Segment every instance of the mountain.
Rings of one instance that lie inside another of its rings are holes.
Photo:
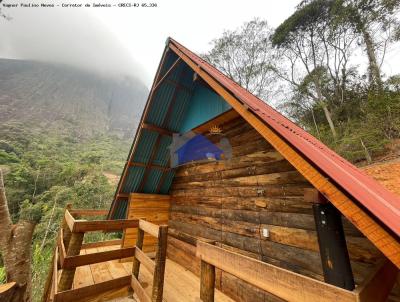
[[[140,118],[148,92],[147,87],[139,80],[129,77],[121,77],[101,75],[63,65],[33,61],[0,59],[0,124],[20,123],[33,128],[59,131],[63,133],[69,133],[75,136],[85,138],[97,133],[105,133],[114,134],[125,138],[131,136]]]

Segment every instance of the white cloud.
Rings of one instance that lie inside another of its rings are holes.
[[[135,60],[132,53],[104,23],[100,20],[89,10],[82,8],[20,8],[10,9],[5,12],[13,18],[9,21],[1,19],[1,32],[0,57],[61,63],[78,67],[91,71],[100,72],[107,75],[112,74],[124,74],[142,77],[144,71]]]

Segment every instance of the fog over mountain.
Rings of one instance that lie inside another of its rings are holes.
[[[23,60],[0,59],[0,118],[1,124],[16,122],[40,129],[51,129],[64,134],[69,134],[73,136],[86,137],[96,133],[110,133],[126,137],[131,137],[140,117],[148,91],[142,83],[129,77],[119,78],[107,77],[64,65]]]
[[[84,136],[103,131],[131,137],[143,109],[148,90],[140,79],[143,71],[123,45],[103,24],[84,9],[70,9],[16,8],[2,11],[10,16],[11,20],[0,19],[1,38],[0,49],[0,123],[20,122],[63,131],[73,131],[74,135]]]
[[[11,20],[0,19],[1,38],[0,49],[0,58],[7,58],[60,63],[110,75],[118,75],[122,74],[137,77],[143,74],[143,71],[124,46],[108,28],[87,9],[81,8],[19,8],[3,9],[3,12],[10,16]],[[55,3],[63,3],[59,1],[51,1]]]

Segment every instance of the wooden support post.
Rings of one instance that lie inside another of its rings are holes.
[[[313,205],[313,209],[320,252],[325,282],[349,290],[353,290],[355,287],[353,275],[346,243],[341,216],[341,214],[323,195],[316,191],[313,196],[309,191],[305,197],[308,198],[314,196]]]
[[[69,246],[69,242],[71,237],[71,232],[68,225],[64,214],[62,225],[63,233],[63,237],[64,245],[68,247]],[[65,211],[73,209],[71,204],[67,204]]]
[[[144,231],[139,228],[141,227],[138,227],[137,232],[138,232],[137,235],[136,248],[142,249],[143,245],[144,237]],[[135,256],[133,260],[132,274],[138,279],[140,266],[140,262]]]
[[[48,271],[46,280],[41,301],[43,302],[47,302],[49,300],[50,296],[52,283],[53,275],[54,264],[56,251],[57,250],[57,246],[56,246],[53,251],[53,254],[52,259],[50,263],[49,271]]]
[[[200,297],[201,301],[206,302],[214,302],[215,280],[215,266],[206,262],[202,260],[201,261],[201,278]]]
[[[164,225],[159,226],[158,233],[158,241],[156,253],[155,264],[155,268],[153,277],[152,302],[162,302],[163,293],[164,277],[166,261],[167,242],[168,230],[168,226]]]
[[[80,254],[80,252],[84,236],[84,233],[71,233],[71,238],[69,242],[67,252],[67,256],[75,256]],[[58,287],[59,291],[63,291],[71,289],[72,287],[73,282],[76,268],[72,268],[66,269],[66,268],[62,270],[61,276]]]

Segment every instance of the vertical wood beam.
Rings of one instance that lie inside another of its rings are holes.
[[[71,232],[65,218],[65,214],[63,217],[62,226],[63,232],[63,236],[62,240],[64,241],[64,246],[69,246],[69,242],[71,237]],[[67,204],[65,211],[73,209],[71,204]]]
[[[49,300],[51,294],[52,288],[51,289],[52,283],[53,275],[55,256],[56,258],[57,245],[53,250],[52,260],[51,260],[49,269],[48,271],[46,280],[41,301],[44,302],[50,301]]]
[[[67,256],[75,256],[80,254],[80,252],[84,236],[84,233],[72,233],[71,236],[68,246],[67,252]],[[59,291],[63,291],[71,289],[72,287],[73,282],[76,268],[73,268],[69,269],[63,269],[62,271],[60,280],[58,288],[59,288]],[[57,280],[54,281],[57,282]]]
[[[166,260],[167,242],[168,230],[168,226],[164,225],[159,226],[158,235],[158,241],[155,262],[155,268],[153,278],[152,298],[151,298],[153,302],[162,302],[163,294],[164,277],[165,271]]]
[[[396,281],[396,276],[400,277],[399,271],[395,265],[389,261],[385,261],[377,266],[376,267],[369,277],[365,278],[363,282],[354,290],[357,296],[357,302],[383,302],[388,300],[388,297]]]
[[[206,302],[214,302],[215,280],[215,266],[212,265],[202,260],[201,261],[201,276],[200,297],[201,301]]]
[[[144,235],[144,231],[138,227],[137,232],[138,232],[137,235],[136,248],[142,249],[143,247]],[[138,280],[140,265],[140,261],[135,257],[134,256],[132,269],[132,273]]]
[[[341,214],[323,195],[317,191],[314,193],[313,210],[321,259],[325,282],[348,290],[352,290],[355,288],[354,279],[352,271],[348,252],[345,237],[342,221]]]

